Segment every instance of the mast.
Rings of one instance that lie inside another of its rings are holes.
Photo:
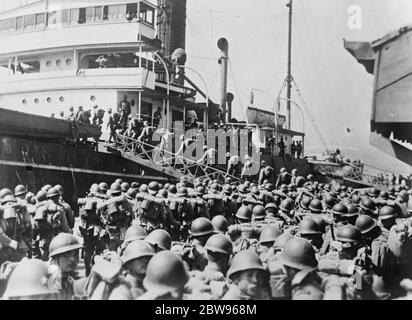
[[[289,0],[291,1],[286,5],[289,9],[289,20],[288,41],[288,51],[287,72],[287,108],[288,128],[290,131],[291,127],[291,84],[292,80],[291,69],[291,64],[292,42],[292,6],[293,0]]]

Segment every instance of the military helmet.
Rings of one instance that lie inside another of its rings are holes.
[[[212,183],[211,188],[211,190],[216,191],[220,191],[220,187],[218,183]]]
[[[347,207],[347,213],[343,215],[346,217],[352,217],[357,215],[361,212],[359,212],[359,208],[354,204],[348,204]]]
[[[310,211],[316,213],[321,213],[323,211],[323,207],[321,201],[318,199],[314,199],[310,202],[309,207]]]
[[[288,190],[288,186],[286,184],[282,184],[279,189],[280,189],[281,192],[287,192]]]
[[[189,275],[186,270],[183,262],[179,255],[170,251],[161,251],[153,256],[149,262],[146,271],[146,275],[143,281],[143,284],[146,290],[161,295],[165,295],[168,293],[173,292],[179,289],[183,289],[186,284],[189,280]]]
[[[357,219],[356,218],[355,226],[361,231],[362,235],[367,233],[372,230],[377,226],[376,220],[367,215],[359,215]]]
[[[49,257],[54,257],[63,253],[69,252],[70,251],[77,250],[83,247],[79,240],[73,235],[69,233],[59,233],[58,235],[54,237],[50,243],[49,248]]]
[[[101,182],[100,184],[99,182],[99,187],[102,192],[105,193],[106,193],[109,188],[107,183],[105,182]]]
[[[362,198],[362,196],[367,196],[368,195],[368,191],[365,189],[364,189],[360,191],[359,194]]]
[[[342,242],[359,243],[362,241],[362,237],[361,232],[358,227],[348,224],[337,229],[336,234],[336,240]]]
[[[247,193],[247,189],[248,189],[246,185],[242,184],[244,185],[240,185],[238,188],[238,192],[242,194]]]
[[[122,191],[121,186],[119,183],[115,182],[113,183],[112,183],[110,187],[110,191],[111,195],[116,196],[116,195],[120,195]]]
[[[306,179],[302,176],[298,176],[295,181],[297,187],[303,187],[304,183],[305,185]]]
[[[252,188],[251,186],[250,192],[255,195],[259,195],[260,193],[259,188],[257,186],[253,186]]]
[[[167,190],[168,190],[171,184],[170,183],[166,183],[164,186],[164,189]]]
[[[159,184],[155,181],[151,181],[153,182],[150,182],[148,186],[148,190],[149,194],[156,195],[159,189]]]
[[[133,188],[138,189],[139,187],[139,183],[135,181],[131,183],[130,187]]]
[[[214,229],[212,224],[210,220],[204,217],[201,217],[196,219],[192,222],[190,231],[188,232],[193,236],[199,236],[208,235],[214,233]]]
[[[330,195],[327,195],[324,199],[325,204],[327,208],[331,208],[335,205],[336,201],[335,198]]]
[[[119,178],[115,180],[115,184],[116,183],[120,185],[123,183],[123,180]]]
[[[153,248],[149,243],[144,240],[135,240],[128,244],[124,251],[122,256],[122,260],[123,264],[125,264],[135,259],[137,259],[143,257],[149,257],[153,256],[155,252]]]
[[[395,188],[394,187],[390,187],[388,190],[389,195],[394,195],[395,193]]]
[[[204,248],[212,252],[221,253],[229,255],[233,254],[232,253],[233,247],[231,241],[225,236],[221,234],[215,234],[210,237],[207,241]]]
[[[4,188],[0,190],[0,199],[1,199],[7,195],[11,195],[13,194],[11,190],[7,188]]]
[[[375,202],[371,199],[369,198],[365,198],[367,199],[363,199],[360,205],[360,207],[366,211],[370,211],[373,212],[376,208]]]
[[[197,194],[195,195],[201,196],[205,194],[205,188],[202,186],[198,186],[196,189],[195,193]]]
[[[374,188],[370,188],[368,191],[368,195],[372,197],[376,197],[379,196],[379,192],[378,190]]]
[[[98,184],[94,183],[95,184],[92,184],[89,190],[89,193],[93,195],[98,195],[100,193],[100,189]]]
[[[280,262],[285,265],[299,270],[311,271],[316,269],[318,265],[315,255],[314,249],[310,242],[302,238],[295,237],[287,242],[282,252],[280,253],[279,258]]]
[[[146,238],[147,237],[147,233],[144,228],[134,223],[125,231],[124,243],[126,243],[131,242],[135,240],[142,240]]]
[[[312,199],[309,197],[305,196],[301,199],[300,203],[299,203],[301,208],[305,210],[309,210],[309,206]]]
[[[254,252],[250,250],[243,250],[238,253],[234,256],[230,267],[227,272],[227,276],[230,280],[236,273],[243,271],[250,270],[257,270],[266,271],[266,269],[263,265],[258,255]]]
[[[47,192],[43,190],[41,190],[37,192],[36,197],[36,198],[38,202],[43,202],[41,201],[47,200]]]
[[[337,216],[347,215],[346,214],[348,213],[348,209],[347,208],[344,204],[340,203],[334,205],[332,209],[332,213]]]
[[[9,195],[4,196],[1,200],[0,202],[2,205],[7,203],[9,202],[13,202],[13,203],[17,202],[13,195],[7,194]]]
[[[319,234],[321,234],[318,224],[312,219],[310,218],[304,218],[299,224],[298,228],[298,232],[302,235]]]
[[[166,231],[162,229],[156,229],[147,235],[147,236],[145,240],[152,245],[159,248],[163,250],[170,250],[171,248],[171,244],[172,242],[170,234]]]
[[[177,193],[177,189],[175,185],[173,185],[173,184],[169,186],[168,191],[170,194],[175,194]]]
[[[148,188],[147,184],[143,184],[139,187],[139,191],[142,193],[146,193],[148,192]]]
[[[358,195],[353,195],[351,200],[352,202],[352,203],[356,204],[360,204],[359,203],[361,199]]]
[[[226,233],[228,230],[228,222],[226,218],[222,215],[215,215],[211,221],[211,222],[216,232]]]
[[[272,183],[268,183],[265,185],[265,189],[270,192],[274,190],[274,185]]]
[[[233,179],[230,177],[226,177],[225,179],[225,183],[228,184],[229,184],[233,182]]]
[[[132,200],[135,199],[135,198],[137,194],[137,190],[133,188],[129,188],[126,193],[126,197]]]
[[[393,218],[395,218],[397,215],[395,211],[392,207],[388,206],[383,206],[379,211],[379,220],[383,220]]]
[[[56,289],[50,288],[48,280],[51,275],[49,271],[49,267],[47,263],[38,259],[33,259],[23,258],[17,265],[12,272],[7,282],[7,286],[3,295],[3,298],[8,299],[10,298],[25,297],[54,294],[60,292]]]
[[[286,168],[284,167],[280,167],[282,168],[278,171],[281,173],[286,172]]]
[[[289,198],[286,198],[286,199],[282,201],[279,207],[282,211],[287,212],[291,212],[289,211],[293,210],[293,200]]]
[[[188,195],[188,191],[186,187],[180,187],[178,190],[177,194],[179,195],[177,196],[186,197]]]
[[[244,220],[250,221],[252,216],[252,211],[248,206],[242,205],[238,210],[235,216],[239,219]]]
[[[167,199],[168,197],[168,191],[165,189],[160,189],[158,192],[157,196],[162,198]]]
[[[389,193],[387,191],[383,190],[382,190],[379,195],[379,198],[383,198],[381,199],[388,200],[389,198]]]
[[[265,207],[265,211],[268,209],[273,208],[277,210],[278,208],[278,207],[275,203],[269,202],[271,203],[267,203]]]
[[[270,242],[274,242],[282,233],[281,230],[274,225],[273,224],[269,224],[265,226],[264,226],[260,234],[259,242],[262,244]]]
[[[48,198],[52,198],[58,196],[60,196],[60,192],[56,189],[52,187],[53,188],[50,188],[47,192],[47,196]]]
[[[320,232],[323,233],[327,232],[326,231],[326,221],[321,217],[323,216],[318,215],[314,215],[312,218],[317,224]]]
[[[227,194],[231,194],[232,192],[232,187],[229,185],[225,185],[223,188],[224,193]]]
[[[121,184],[121,189],[123,193],[126,193],[127,191],[130,187],[129,183],[125,182],[124,182],[122,183]]]
[[[264,207],[261,205],[256,205],[253,207],[252,214],[252,219],[260,219],[265,218],[266,215]]]
[[[55,188],[59,191],[62,196],[63,194],[63,190],[64,192],[63,186],[59,184],[57,184],[53,187]]]
[[[17,196],[25,195],[27,192],[26,188],[24,187],[26,186],[24,186],[20,184],[21,185],[17,185],[14,190],[14,195]]]

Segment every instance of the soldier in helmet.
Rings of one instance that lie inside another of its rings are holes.
[[[7,266],[9,269],[7,279],[7,286],[2,298],[6,300],[55,300],[59,299],[59,292],[56,286],[52,286],[51,284],[55,283],[55,274],[52,273],[48,265],[43,261],[36,259],[29,259],[25,258],[15,266]]]
[[[72,209],[70,205],[64,200],[63,196],[64,190],[62,185],[58,184],[57,185],[53,187],[58,190],[60,194],[59,203],[63,206],[68,227],[71,229],[73,229],[75,224],[75,217]]]
[[[267,283],[268,274],[266,269],[263,265],[257,254],[249,250],[245,250],[236,254],[233,259],[230,267],[227,272],[227,276],[232,282],[228,291],[223,297],[222,300],[267,300],[270,298]]]
[[[170,234],[166,231],[162,229],[156,229],[151,232],[145,239],[148,243],[152,245],[156,253],[162,251],[171,249],[171,244],[172,242]]]
[[[124,240],[121,246],[120,250],[120,254],[123,254],[124,251],[128,245],[132,242],[136,240],[142,240],[146,239],[147,235],[147,233],[141,226],[136,223],[133,223],[126,231]]]
[[[261,261],[265,264],[269,260],[273,258],[275,254],[274,244],[277,239],[282,233],[280,229],[275,226],[277,225],[269,224],[265,226],[264,226],[260,234],[259,241],[260,244],[259,251]]]
[[[306,217],[299,223],[298,230],[298,235],[303,238],[307,240],[312,244],[315,249],[315,252],[319,252],[320,248],[321,248],[323,243],[322,232],[321,232],[318,224],[312,218]]]
[[[191,279],[188,285],[194,297],[199,296],[199,298],[208,299],[221,299],[228,289],[228,283],[225,277],[229,265],[229,261],[233,251],[231,242],[228,238],[221,234],[217,234],[211,236],[206,243],[205,248],[206,250],[207,264],[202,272],[196,270],[191,272]],[[211,295],[211,297],[203,296],[202,298],[202,293]]]
[[[345,225],[347,223],[345,217],[348,213],[348,209],[347,208],[344,204],[340,203],[339,203],[335,205],[334,205],[331,211],[333,216],[333,220],[328,220],[327,222],[329,225],[329,229],[325,235],[325,239],[320,252],[321,254],[325,254],[329,249],[330,248],[330,244],[334,239],[335,241],[335,230],[340,227]]]
[[[322,300],[323,296],[323,289],[321,285],[322,281],[317,272],[318,263],[315,256],[315,252],[312,245],[305,239],[295,237],[288,241],[279,256],[279,261],[283,264],[285,271],[285,281],[289,282],[290,291],[289,295],[292,300]]]
[[[228,231],[228,225],[229,225],[227,220],[224,216],[220,215],[216,215],[211,221],[212,224],[215,232],[216,233],[226,234]]]
[[[364,198],[361,202],[360,205],[362,215],[363,214],[368,215],[373,218],[376,218],[376,205],[374,201],[372,199],[368,198]]]
[[[178,255],[169,251],[161,251],[163,252],[156,253],[150,261],[147,267],[147,271],[143,282],[143,286],[148,291],[138,298],[140,300],[181,300],[184,296],[184,292],[185,286],[189,280],[189,275],[184,266],[184,263]]]
[[[60,233],[50,241],[49,252],[50,264],[55,267],[59,271],[61,278],[61,284],[60,293],[61,299],[66,300],[72,299],[73,295],[73,283],[76,276],[76,271],[79,261],[79,251],[82,247],[82,245],[76,237],[68,233]]]

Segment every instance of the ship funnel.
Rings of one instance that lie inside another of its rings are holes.
[[[228,55],[229,45],[228,41],[224,38],[220,38],[217,43],[218,48],[221,50],[221,56],[218,62],[221,64],[221,103],[220,107],[222,114],[222,119],[221,119],[225,124],[227,115],[226,112],[227,90],[227,77],[228,59]]]

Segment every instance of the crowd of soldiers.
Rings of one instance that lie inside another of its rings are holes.
[[[152,182],[148,184],[128,183],[118,179],[110,185],[104,182],[92,185],[86,197],[78,199],[78,218],[64,198],[63,187],[47,185],[34,195],[21,185],[0,191],[1,206],[0,231],[0,294],[3,299],[28,299],[153,300],[176,299],[199,300],[262,300],[311,299],[320,300],[407,299],[412,297],[412,218],[411,191],[401,186],[380,191],[374,188],[356,189],[335,183],[319,183],[312,175],[300,176],[295,168],[291,174],[282,167],[275,184],[261,176],[258,182],[238,181],[228,176],[223,183],[209,178],[197,179],[191,184],[185,176],[177,184]],[[80,258],[84,263],[84,275],[79,267]]]

